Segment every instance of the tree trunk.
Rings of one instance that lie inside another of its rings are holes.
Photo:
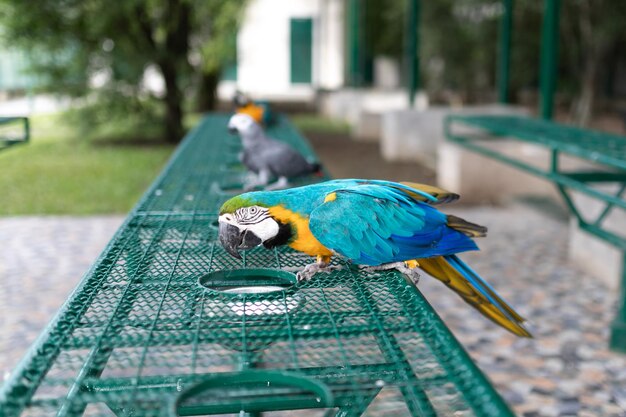
[[[585,65],[585,68],[582,75],[580,95],[576,101],[574,113],[574,120],[576,124],[583,127],[588,125],[592,117],[595,94],[597,61],[593,57],[589,57]]]
[[[197,105],[197,111],[203,112],[215,110],[217,102],[217,88],[219,81],[219,71],[205,73],[204,71],[201,75],[197,96],[196,107]]]
[[[180,85],[180,75],[188,73],[187,54],[189,50],[190,16],[190,5],[183,0],[168,0],[168,16],[165,21],[166,33],[164,45],[159,61],[166,88],[165,101],[166,108],[165,121],[165,133],[167,142],[177,143],[182,139],[184,132],[182,121],[183,117],[182,110],[182,102],[183,98],[182,89]]]
[[[573,115],[574,123],[580,126],[585,126],[591,118],[594,94],[597,52],[597,43],[595,40],[595,32],[591,17],[591,6],[589,0],[584,0],[579,3],[580,10],[578,14],[578,27],[580,31],[581,41],[581,47],[583,62],[583,69],[580,75],[580,79],[581,87],[579,95],[574,102],[573,111]]]
[[[166,61],[161,63],[160,67],[165,81],[166,93],[164,98],[166,110],[164,122],[165,134],[165,139],[171,143],[177,143],[182,139],[184,132],[182,121],[182,94],[177,81],[177,71],[172,63]]]

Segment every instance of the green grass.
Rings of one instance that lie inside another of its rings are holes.
[[[114,137],[132,138],[131,133],[118,131],[101,136],[84,137],[60,115],[35,116],[31,121],[31,142],[24,145],[17,145],[0,152],[0,215],[57,214],[87,215],[92,214],[128,213],[161,169],[175,146],[152,141],[136,142],[122,141]]]
[[[346,135],[350,133],[350,128],[347,122],[311,113],[299,113],[290,116],[291,122],[300,130],[306,132],[337,134],[342,134]]]

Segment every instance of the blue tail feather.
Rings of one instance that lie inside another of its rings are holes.
[[[455,255],[447,255],[443,257],[459,272],[483,295],[505,315],[506,317],[515,322],[518,321],[502,306],[501,302],[494,298],[492,294],[496,294],[501,299],[502,299],[492,286],[488,283],[470,267],[468,265]]]

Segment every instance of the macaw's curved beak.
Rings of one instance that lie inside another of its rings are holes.
[[[230,127],[229,125],[228,129],[229,133],[234,135],[238,133],[238,132],[237,128],[233,127]]]
[[[223,222],[219,222],[219,238],[221,243],[228,253],[234,257],[241,259],[241,256],[238,251],[239,246],[243,240],[243,234],[241,230],[235,226],[228,223]]]
[[[253,248],[261,244],[262,240],[250,230],[241,230],[235,226],[224,222],[219,222],[219,238],[221,243],[229,254],[239,259],[243,259],[239,253],[239,250],[244,250]]]

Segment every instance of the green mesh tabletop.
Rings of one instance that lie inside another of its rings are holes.
[[[456,115],[447,117],[446,124],[457,122],[486,130],[493,134],[505,136],[510,135],[520,140],[541,144],[550,148],[571,154],[581,158],[600,163],[617,169],[626,169],[626,138],[623,136],[588,130],[556,123],[546,120],[515,116],[481,116],[471,115],[465,116]]]
[[[546,120],[512,116],[475,115],[471,116],[451,115],[446,117],[444,124],[446,138],[457,145],[554,183],[579,229],[604,241],[621,251],[622,264],[621,277],[622,295],[618,312],[611,326],[609,346],[613,349],[626,353],[626,291],[626,233],[620,226],[612,226],[609,217],[619,211],[619,215],[626,213],[626,137],[618,135],[563,125]],[[549,158],[524,158],[514,152],[505,152],[493,145],[503,139],[511,139],[539,145],[549,151]],[[593,206],[575,197],[575,193],[580,193],[593,200]],[[584,159],[584,164],[567,162],[562,156]],[[595,205],[600,210],[588,210]]]
[[[0,394],[0,416],[116,416],[253,415],[352,416],[508,416],[512,413],[422,296],[402,275],[391,272],[367,274],[337,259],[333,262],[343,268],[330,274],[318,274],[310,281],[297,284],[294,273],[313,260],[288,248],[269,250],[259,248],[246,252],[242,261],[229,256],[217,241],[217,206],[234,191],[225,191],[241,175],[241,168],[226,158],[236,151],[237,140],[225,133],[226,115],[209,116],[186,138],[166,168],[129,217],[58,314],[18,366]],[[306,143],[283,117],[270,134],[290,141],[306,154],[314,156]],[[282,415],[279,410],[300,410]]]

